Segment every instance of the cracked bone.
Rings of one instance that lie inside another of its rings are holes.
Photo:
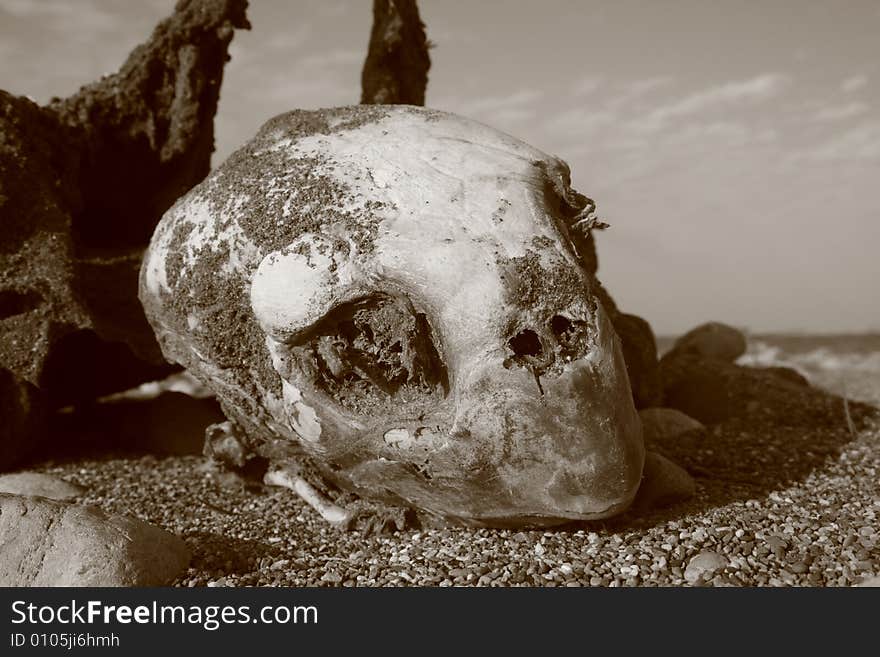
[[[571,236],[591,226],[594,204],[572,190],[565,163],[487,126],[450,114],[408,106],[360,106],[280,115],[167,212],[154,235],[141,271],[141,298],[166,357],[184,365],[214,391],[251,452],[277,462],[300,462],[308,474],[359,496],[463,524],[500,526],[545,525],[607,517],[625,509],[636,495],[645,452],[618,339],[596,294],[597,286]]]

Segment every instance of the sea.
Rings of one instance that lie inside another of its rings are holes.
[[[747,352],[737,360],[738,364],[746,366],[785,366],[795,369],[803,375],[814,385],[850,399],[861,401],[880,407],[880,332],[856,334],[831,334],[827,335],[792,333],[749,334]],[[676,338],[662,337],[658,339],[658,349],[661,355],[671,347]]]

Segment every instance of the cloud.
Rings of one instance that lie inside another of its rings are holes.
[[[626,83],[616,94],[611,96],[608,100],[609,107],[618,107],[631,104],[635,101],[643,99],[647,95],[654,93],[670,85],[675,81],[671,76],[658,76],[654,77],[636,80]]]
[[[116,29],[121,19],[119,15],[111,13],[94,0],[83,0],[79,2],[71,2],[67,0],[0,0],[0,14],[7,14],[17,19],[30,22],[37,21],[46,23],[50,29],[91,33],[97,31],[107,31]]]
[[[819,162],[832,162],[874,160],[880,160],[880,121],[869,121],[852,128],[826,141],[810,151],[798,154],[798,159],[806,159]]]
[[[563,135],[573,134],[580,138],[588,137],[616,123],[620,117],[615,113],[604,109],[594,110],[587,107],[578,107],[569,109],[548,117],[546,129],[551,133]]]
[[[490,119],[494,122],[499,122],[504,117],[518,121],[526,120],[535,116],[537,112],[537,104],[544,98],[544,93],[533,89],[524,89],[504,95],[486,96],[455,104],[454,111],[470,117]]]
[[[293,67],[297,69],[313,70],[323,70],[338,67],[347,67],[353,64],[361,64],[364,60],[365,52],[353,50],[337,49],[314,54],[292,61]]]
[[[852,102],[847,104],[824,107],[813,114],[811,118],[813,122],[823,123],[839,121],[855,117],[865,113],[869,110],[869,106],[865,103],[861,102]]]
[[[788,80],[788,76],[772,73],[766,73],[747,80],[730,82],[693,93],[656,108],[638,119],[637,128],[646,132],[658,131],[673,119],[686,117],[745,102],[760,102],[778,95]]]
[[[262,47],[271,52],[279,52],[286,56],[301,48],[309,41],[311,36],[316,30],[311,22],[299,23],[295,29],[287,29],[268,36],[263,42]]]
[[[585,77],[573,83],[570,89],[571,94],[576,97],[581,97],[590,95],[599,89],[603,82],[602,78],[596,77]]]
[[[852,93],[857,91],[866,86],[868,82],[868,78],[863,75],[856,75],[845,79],[841,84],[840,89],[845,93]]]

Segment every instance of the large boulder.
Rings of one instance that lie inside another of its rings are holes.
[[[27,497],[0,493],[0,586],[11,587],[34,586],[160,586],[170,584],[188,565],[191,554],[182,540],[157,527],[129,517],[107,514],[100,509],[36,497]]]
[[[149,41],[134,50],[120,71],[84,88],[68,99],[54,99],[47,107],[0,91],[0,378],[0,408],[10,409],[13,420],[0,426],[0,469],[9,468],[42,437],[46,409],[75,404],[169,373],[137,299],[137,284],[141,255],[158,220],[175,199],[208,174],[213,146],[213,126],[223,69],[234,28],[247,28],[246,0],[180,0],[173,15],[159,24]]]
[[[672,352],[676,354],[683,354],[721,360],[728,362],[733,362],[747,351],[747,341],[742,332],[735,328],[719,322],[709,322],[694,328],[678,339],[673,345]]]
[[[660,360],[664,406],[674,408],[705,424],[716,424],[735,417],[743,417],[757,413],[764,419],[790,426],[823,426],[831,423],[839,426],[846,421],[846,413],[851,413],[855,419],[869,416],[875,410],[864,404],[849,402],[846,406],[840,397],[762,368],[743,367],[719,358],[703,357],[695,353],[672,350]]]

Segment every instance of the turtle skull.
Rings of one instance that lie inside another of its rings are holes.
[[[167,357],[186,366],[215,391],[230,418],[246,431],[250,448],[273,459],[299,459],[340,486],[365,497],[411,506],[443,518],[488,525],[548,524],[610,516],[626,507],[636,494],[643,462],[642,439],[618,342],[569,234],[589,219],[592,202],[570,189],[566,164],[500,132],[454,115],[407,106],[365,106],[284,114],[266,123],[257,136],[167,212],[153,238],[141,274],[141,299]]]

